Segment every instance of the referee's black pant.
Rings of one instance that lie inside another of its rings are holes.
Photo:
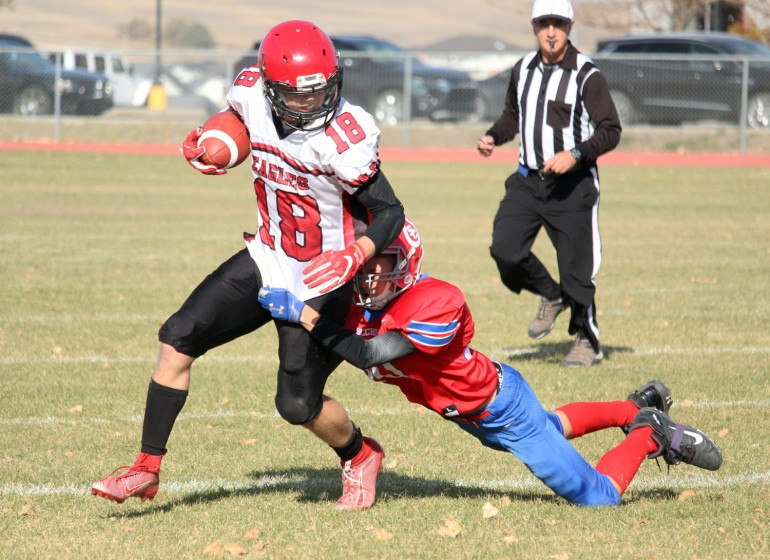
[[[505,193],[494,220],[492,241],[490,252],[497,265],[503,284],[515,293],[527,290],[550,300],[561,298],[571,307],[570,334],[580,333],[590,340],[595,349],[599,350],[599,334],[595,313],[595,276],[601,263],[601,246],[598,225],[599,187],[597,168],[593,166],[552,178],[542,179],[534,172],[521,168],[505,181]],[[556,282],[541,261],[531,251],[540,228],[544,227],[556,251],[560,282]]]

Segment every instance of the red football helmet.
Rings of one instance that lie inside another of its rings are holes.
[[[413,285],[418,279],[420,275],[421,264],[424,252],[419,232],[414,224],[407,218],[403,228],[398,237],[379,255],[395,255],[395,266],[391,272],[367,274],[362,270],[355,276],[353,285],[357,298],[356,304],[371,310],[378,310],[383,308],[392,300]],[[374,286],[379,283],[387,284],[385,288],[380,294],[373,296]]]
[[[265,93],[275,113],[290,127],[303,130],[314,130],[325,127],[333,116],[341,100],[342,69],[338,63],[338,56],[330,39],[320,28],[307,21],[293,20],[276,25],[267,33],[260,46],[258,57],[258,63]],[[323,92],[322,100],[305,110],[291,109],[287,103],[286,94],[312,94]]]

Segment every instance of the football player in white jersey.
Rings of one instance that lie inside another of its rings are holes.
[[[370,114],[341,97],[342,71],[332,42],[320,28],[307,21],[287,21],[272,28],[261,43],[257,66],[244,69],[234,81],[227,98],[228,108],[238,113],[250,132],[251,165],[259,219],[256,234],[244,236],[247,247],[227,260],[201,282],[177,312],[159,330],[161,350],[148,388],[140,455],[126,472],[94,482],[91,493],[119,503],[130,497],[152,500],[158,490],[160,466],[173,425],[186,400],[193,361],[208,350],[251,332],[272,321],[271,314],[260,306],[257,293],[264,284],[291,290],[311,306],[343,324],[352,299],[351,280],[365,261],[388,246],[404,227],[404,209],[380,168],[378,149],[380,132]],[[336,509],[364,509],[374,504],[376,479],[384,453],[377,441],[361,435],[339,403],[323,394],[326,379],[342,360],[293,322],[275,320],[279,343],[279,367],[275,404],[280,415],[290,423],[307,428],[334,449],[341,460],[343,492]],[[205,174],[218,175],[226,171],[200,161],[205,149],[197,146],[200,127],[189,134],[181,150],[192,167]]]

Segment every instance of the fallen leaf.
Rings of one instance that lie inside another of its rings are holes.
[[[224,552],[219,542],[214,542],[207,545],[204,549],[203,554],[206,556],[224,556]]]
[[[30,515],[34,515],[34,506],[32,502],[26,502],[22,507],[19,513],[20,515],[24,515],[28,516]]]
[[[81,413],[83,410],[83,405],[79,405],[72,407],[69,411],[69,412],[74,413]]]
[[[232,542],[224,545],[224,550],[233,556],[242,556],[248,554],[247,550],[237,542]]]
[[[486,502],[482,508],[482,518],[487,519],[496,516],[499,512],[498,508],[497,508],[489,502]]]
[[[393,538],[393,534],[384,529],[378,528],[380,529],[375,529],[375,534],[378,541],[384,542],[388,541]]]
[[[677,499],[680,501],[684,501],[689,499],[695,496],[695,491],[691,489],[687,489],[680,493]]]
[[[564,553],[556,554],[550,556],[551,559],[556,560],[569,560],[569,554],[565,552]]]
[[[501,501],[501,505],[504,509],[505,508],[509,507],[512,503],[511,499],[507,496],[504,496]]]
[[[230,400],[229,398],[225,397],[221,400],[221,404],[223,405],[227,404]]]
[[[718,431],[718,436],[722,437],[726,436],[729,432],[729,429],[725,428]]]
[[[683,400],[685,401],[680,401],[679,404],[680,407],[687,408],[691,407],[694,403],[692,400]]]
[[[445,519],[444,522],[445,522],[444,526],[440,527],[438,531],[440,535],[445,537],[456,538],[458,534],[462,533],[463,528],[461,524],[455,520],[449,519]]]
[[[246,537],[251,539],[255,539],[259,538],[260,534],[260,530],[258,529],[254,529],[246,531],[245,535]]]
[[[257,439],[251,438],[247,439],[242,442],[242,445],[253,445],[257,443]]]
[[[508,535],[503,538],[503,540],[506,544],[510,544],[518,542],[518,540],[516,536],[512,535]]]
[[[61,346],[55,346],[51,349],[51,353],[56,354],[61,354],[61,353],[63,350]]]
[[[723,527],[719,527],[718,530],[719,533],[723,534],[725,533],[725,529]]]
[[[69,457],[71,457],[75,455],[74,451],[70,450],[66,450],[64,454]]]
[[[641,519],[639,520],[638,520],[632,525],[631,530],[635,530],[639,528],[639,527],[647,522],[647,519]]]

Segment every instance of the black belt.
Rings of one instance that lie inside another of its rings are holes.
[[[532,176],[537,178],[541,180],[547,180],[552,179],[558,176],[557,172],[551,171],[546,171],[538,169],[530,169],[523,165],[519,164],[516,173],[524,177]]]

